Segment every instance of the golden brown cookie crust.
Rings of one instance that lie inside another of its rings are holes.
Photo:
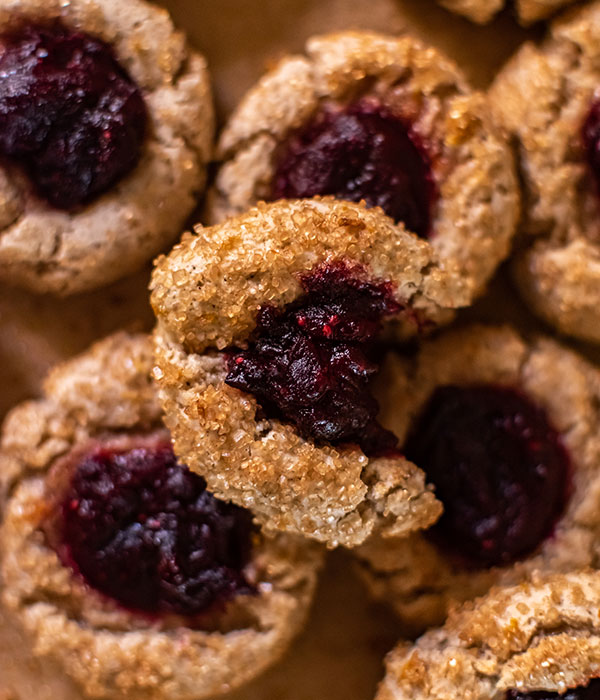
[[[505,0],[438,0],[439,4],[451,11],[460,14],[477,23],[484,24],[492,20],[495,16],[504,6]]]
[[[162,250],[180,234],[182,226],[194,207],[205,180],[205,166],[211,156],[214,120],[208,72],[204,58],[187,47],[183,35],[175,30],[167,12],[142,0],[69,0],[0,0],[0,26],[6,26],[17,14],[42,19],[60,18],[65,24],[99,37],[113,46],[118,59],[142,89],[149,114],[149,125],[140,160],[135,169],[106,193],[79,211],[67,212],[54,209],[32,194],[28,182],[4,168],[0,168],[0,279],[37,291],[65,295],[105,285],[135,270]]]
[[[311,601],[321,557],[318,547],[285,535],[271,539],[258,535],[247,572],[259,594],[236,597],[209,630],[186,627],[185,620],[166,618],[151,622],[118,606],[87,587],[62,564],[42,531],[49,505],[46,476],[48,468],[95,440],[126,442],[141,434],[149,440],[165,438],[160,409],[150,378],[152,362],[151,344],[147,336],[130,336],[122,332],[95,345],[88,352],[54,370],[46,381],[44,398],[17,406],[7,419],[3,435],[0,468],[4,490],[9,494],[1,533],[3,602],[30,638],[32,654],[53,659],[58,672],[78,683],[85,698],[148,700],[193,700],[226,692],[259,674],[282,654],[303,623]]]
[[[309,39],[304,54],[285,58],[246,95],[224,129],[217,148],[217,156],[222,162],[214,187],[208,197],[207,215],[210,221],[217,222],[244,211],[259,200],[269,198],[278,147],[290,132],[305,124],[320,107],[331,102],[343,104],[364,94],[377,96],[394,110],[404,115],[433,153],[432,168],[439,196],[432,210],[432,235],[428,242],[443,265],[461,277],[468,288],[469,302],[482,291],[499,262],[507,256],[519,213],[519,200],[512,156],[500,129],[494,123],[485,96],[469,89],[457,66],[433,49],[410,37],[399,38],[368,32],[343,32]]]
[[[492,20],[500,10],[508,4],[505,0],[438,0],[439,4],[478,23],[484,24]],[[548,17],[562,7],[571,4],[578,0],[514,0],[515,9],[519,22],[525,26]]]
[[[583,152],[582,129],[600,82],[598,63],[600,52],[600,3],[596,1],[554,23],[545,42],[539,46],[526,43],[498,76],[491,90],[491,100],[499,118],[515,138],[524,189],[523,251],[515,260],[514,277],[524,297],[535,312],[563,332],[583,339],[600,342],[600,226],[598,191]]]
[[[437,386],[488,383],[519,388],[546,412],[550,422],[558,432],[571,460],[571,491],[567,506],[552,535],[530,556],[509,566],[472,571],[459,568],[450,561],[437,546],[421,535],[415,533],[406,539],[373,538],[357,550],[360,570],[375,596],[391,603],[411,631],[420,631],[429,626],[442,623],[453,602],[469,600],[483,594],[494,584],[511,585],[525,579],[535,571],[564,572],[598,565],[600,550],[600,373],[585,360],[549,339],[541,338],[528,343],[509,327],[475,326],[451,332],[424,345],[414,364],[395,355],[389,355],[379,378],[383,391],[379,394],[383,424],[395,432],[403,443],[413,422]],[[397,410],[401,401],[404,410]]]
[[[503,700],[507,690],[531,691],[542,690],[563,694],[567,689],[587,685],[590,679],[600,677],[600,573],[589,571],[539,578],[515,587],[494,589],[488,595],[453,612],[443,628],[428,632],[414,645],[400,645],[388,655],[386,676],[379,689],[375,700]]]
[[[157,367],[154,374],[176,452],[191,469],[203,475],[214,495],[250,508],[266,529],[302,533],[331,545],[355,546],[380,526],[405,532],[431,524],[439,514],[439,507],[418,470],[404,459],[368,459],[359,449],[319,447],[299,436],[293,427],[274,419],[257,418],[257,399],[225,384],[226,358],[219,351],[231,345],[243,346],[256,324],[257,310],[266,303],[289,304],[303,292],[297,274],[343,259],[365,267],[370,280],[393,280],[396,300],[427,320],[447,314],[462,291],[440,270],[427,244],[396,226],[378,210],[327,198],[262,204],[243,215],[209,228],[196,227],[196,235],[187,234],[169,255],[158,260],[152,281],[152,304],[159,320],[155,333]],[[200,454],[196,448],[199,441],[208,448]]]

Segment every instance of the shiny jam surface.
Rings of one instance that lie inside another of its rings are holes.
[[[79,31],[72,31],[56,22],[46,25],[25,22],[0,36],[0,153],[6,160],[24,168],[39,195],[54,207],[68,209],[89,202],[104,192],[134,168],[139,159],[148,121],[146,106],[140,90],[118,62],[111,47],[101,40]]]
[[[431,211],[436,191],[429,157],[422,143],[409,125],[374,98],[364,98],[344,108],[326,108],[317,114],[310,123],[292,135],[280,152],[272,185],[271,199],[292,198],[307,198],[317,195],[333,195],[337,198],[353,201],[365,200],[368,207],[379,206],[395,221],[404,223],[408,230],[426,238],[431,232]]]
[[[388,283],[372,283],[345,262],[322,267],[301,278],[305,294],[295,303],[283,308],[264,306],[258,314],[256,335],[246,350],[232,351],[229,355],[226,382],[231,386],[254,395],[267,415],[286,420],[294,424],[302,436],[313,439],[318,443],[356,443],[369,455],[388,453],[394,450],[397,442],[393,434],[381,427],[376,419],[379,407],[370,390],[370,381],[378,366],[371,358],[371,347],[380,331],[382,318],[401,311],[399,304],[394,300],[392,286]]]
[[[444,513],[430,534],[444,550],[457,555],[467,564],[478,567],[506,565],[531,553],[550,535],[566,504],[569,488],[569,459],[559,436],[549,423],[544,411],[515,389],[493,385],[459,386],[449,385],[437,389],[419,417],[405,446],[405,455],[424,470],[444,506]]]
[[[198,615],[228,601],[237,594],[252,592],[242,570],[250,559],[252,524],[251,515],[245,510],[218,500],[207,491],[205,481],[178,463],[169,443],[117,451],[101,445],[84,456],[76,466],[61,506],[60,525],[62,544],[59,552],[63,561],[81,575],[88,585],[132,611],[156,614]]]

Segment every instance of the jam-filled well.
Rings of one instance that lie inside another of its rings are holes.
[[[39,195],[57,208],[68,209],[88,202],[103,193],[134,168],[139,159],[147,124],[147,111],[141,91],[117,60],[111,47],[103,41],[78,30],[71,30],[57,22],[45,24],[23,22],[0,35],[0,153],[6,161],[23,167]]]
[[[396,437],[377,423],[378,405],[370,390],[370,380],[378,368],[371,356],[371,348],[380,331],[382,319],[400,311],[400,306],[394,299],[390,283],[372,283],[359,271],[344,262],[321,267],[301,277],[304,293],[297,301],[283,308],[263,306],[258,314],[256,334],[246,350],[232,351],[229,355],[226,382],[233,387],[253,394],[268,415],[289,421],[294,424],[302,436],[331,444],[356,443],[369,455],[387,453],[396,447]]]
[[[248,511],[218,500],[207,491],[205,481],[178,463],[170,445],[166,442],[155,444],[142,443],[121,450],[102,443],[78,459],[59,507],[59,552],[65,564],[70,566],[93,588],[131,610],[153,614],[198,615],[226,602],[239,593],[248,593],[253,589],[243,574],[251,552],[252,520]]]
[[[550,424],[544,411],[518,390],[494,385],[459,386],[449,385],[437,388],[425,407],[405,445],[406,456],[424,470],[444,508],[443,515],[431,531],[431,536],[449,553],[458,555],[468,564],[481,567],[508,564],[533,552],[551,533],[566,504],[569,487],[569,459],[559,435]]]
[[[277,160],[271,195],[271,199],[292,198],[308,198],[318,195],[332,195],[339,199],[354,201],[365,200],[368,207],[380,206],[394,221],[404,223],[408,230],[425,238],[431,233],[431,209],[436,193],[429,155],[411,125],[375,98],[366,97],[347,106],[323,108],[309,123],[290,136],[282,148]]]

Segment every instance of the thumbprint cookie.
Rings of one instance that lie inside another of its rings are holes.
[[[513,587],[494,589],[486,596],[452,613],[443,628],[429,631],[413,645],[401,644],[387,656],[386,673],[375,700],[561,700],[596,700],[600,695],[600,573],[588,571],[549,576]]]
[[[492,118],[486,96],[470,89],[457,66],[435,50],[410,37],[396,37],[364,32],[345,32],[311,38],[307,43],[305,54],[285,58],[245,96],[224,129],[218,145],[217,159],[221,161],[214,189],[209,193],[208,218],[212,223],[240,213],[258,201],[329,196],[351,201],[365,201],[369,207],[380,207],[388,217],[423,239],[448,271],[460,276],[467,288],[469,302],[481,292],[500,261],[507,256],[519,213],[519,197],[512,155],[503,134]]]
[[[424,345],[416,357],[406,358],[390,353],[380,376],[381,423],[398,436],[404,454],[424,471],[444,509],[442,517],[428,532],[404,539],[373,537],[358,551],[359,568],[375,596],[390,602],[410,629],[416,632],[443,621],[451,604],[481,596],[495,583],[511,585],[527,579],[534,571],[563,572],[597,565],[600,523],[600,372],[583,359],[549,339],[541,338],[528,342],[509,327],[472,327],[457,330]]]
[[[514,139],[524,191],[522,234],[514,266],[514,279],[524,298],[537,314],[560,331],[589,341],[600,342],[600,48],[600,2],[595,2],[553,24],[548,37],[541,45],[526,43],[501,72],[491,90],[491,99],[497,114]]]
[[[205,167],[212,151],[213,109],[205,58],[188,48],[182,34],[175,30],[166,11],[140,0],[0,0],[0,280],[38,291],[65,295],[105,285],[141,267],[180,235],[184,223],[195,206],[205,179]]]
[[[313,593],[321,558],[319,546],[284,534],[270,539],[259,533],[248,510],[215,499],[201,477],[189,471],[174,455],[151,380],[152,346],[149,337],[118,334],[95,345],[91,350],[50,372],[42,399],[21,404],[7,417],[2,438],[0,466],[4,498],[3,521],[0,530],[0,564],[3,604],[31,644],[31,656],[51,660],[56,674],[77,684],[83,698],[137,700],[195,700],[223,693],[248,681],[278,659],[303,624]]]
[[[152,280],[152,305],[157,316],[155,377],[177,456],[204,478],[214,495],[251,509],[265,528],[300,533],[332,545],[358,545],[378,526],[402,534],[433,523],[440,510],[420,472],[397,452],[397,438],[377,422],[378,405],[369,388],[377,367],[376,341],[384,332],[412,333],[445,317],[465,291],[435,262],[430,246],[375,209],[327,198],[262,203],[244,214],[208,228],[199,227],[157,263]],[[198,443],[209,448],[199,452]]]

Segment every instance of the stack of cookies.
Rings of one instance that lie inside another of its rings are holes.
[[[28,656],[80,700],[198,700],[217,697],[245,684],[278,661],[304,626],[327,551],[344,548],[346,567],[361,577],[370,596],[396,614],[404,636],[389,654],[376,700],[592,700],[600,697],[600,369],[548,333],[468,320],[503,261],[532,311],[558,333],[597,344],[600,337],[600,0],[573,9],[553,24],[545,41],[523,45],[485,94],[472,89],[454,62],[415,38],[352,30],[312,37],[302,53],[282,58],[244,97],[216,139],[208,67],[162,10],[141,0],[0,0],[0,281],[44,295],[67,296],[103,287],[155,259],[148,295],[156,320],[151,334],[121,330],[49,372],[40,396],[14,407],[5,419],[0,446],[0,592],[3,611],[25,641]],[[478,22],[489,21],[504,3],[440,0],[443,5]],[[522,0],[515,5],[520,22],[537,21],[568,1]],[[0,668],[0,698],[28,700],[19,687],[4,687]]]

